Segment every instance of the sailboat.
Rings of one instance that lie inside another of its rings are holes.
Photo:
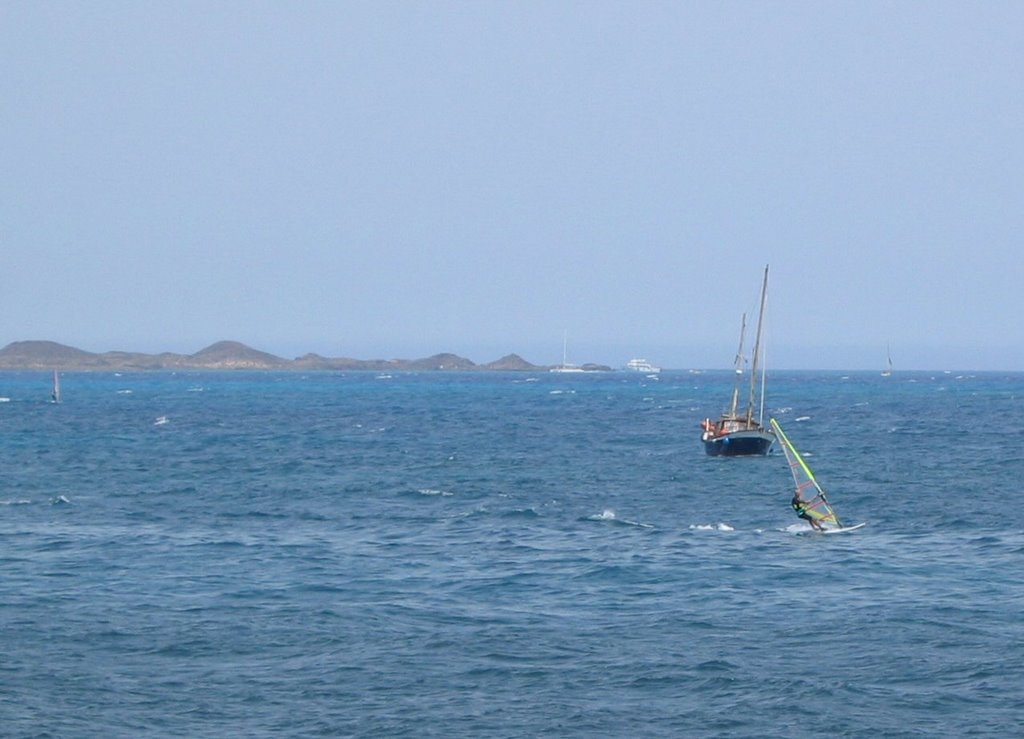
[[[881,376],[888,377],[892,375],[893,368],[893,364],[890,350],[887,344],[887,368],[881,372]]]
[[[51,400],[54,403],[61,403],[61,394],[59,374],[57,370],[54,368],[53,373]]]
[[[781,428],[776,420],[772,417],[770,424],[779,440],[789,464],[796,488],[794,499],[802,501],[806,513],[823,527],[816,532],[826,534],[852,531],[865,526],[864,522],[850,526],[844,526],[827,498],[824,490],[818,482],[810,468]]]
[[[567,360],[567,334],[563,332],[563,360],[561,364],[550,369],[549,371],[555,373],[581,373],[587,371],[582,368],[568,363]]]
[[[701,437],[706,453],[711,456],[743,456],[768,454],[775,438],[772,432],[764,427],[763,420],[765,374],[761,356],[762,352],[761,340],[768,281],[768,266],[766,266],[762,286],[756,336],[751,362],[750,383],[747,408],[743,414],[739,414],[739,383],[744,364],[743,345],[747,314],[743,315],[739,348],[736,358],[736,382],[729,410],[716,422],[706,417],[702,424],[703,432]],[[760,399],[757,386],[759,364],[761,369]],[[759,408],[755,418],[755,407],[759,403]]]

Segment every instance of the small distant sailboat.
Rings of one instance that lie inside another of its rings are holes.
[[[743,314],[739,348],[736,357],[736,380],[730,408],[716,423],[707,417],[702,423],[703,432],[701,437],[707,454],[711,456],[744,456],[768,454],[775,438],[772,432],[763,426],[765,370],[763,365],[761,340],[768,278],[768,268],[766,265],[762,285],[756,338],[751,361],[750,385],[747,409],[743,415],[738,414],[739,384],[745,360],[743,353],[743,345],[747,314]],[[758,403],[758,369],[760,365],[761,369],[760,407],[755,418],[755,407]]]
[[[587,371],[582,368],[568,363],[567,360],[567,334],[563,332],[563,360],[561,364],[551,368],[549,372],[556,373],[581,373]]]
[[[802,502],[804,511],[824,528],[816,533],[829,534],[856,530],[864,526],[864,522],[850,526],[843,526],[827,498],[824,490],[819,484],[810,468],[783,431],[776,420],[772,417],[770,424],[782,447],[788,462],[794,481],[796,490],[794,500]]]
[[[58,371],[54,368],[53,372],[51,398],[51,402],[57,404],[61,402],[61,396],[60,379]]]
[[[888,344],[887,347],[887,368],[881,372],[881,376],[888,377],[892,375],[893,368],[893,364],[891,356],[891,352]]]

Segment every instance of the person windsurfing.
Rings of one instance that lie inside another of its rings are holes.
[[[818,520],[811,515],[811,501],[806,501],[801,498],[798,491],[794,495],[791,501],[791,505],[798,517],[808,521],[814,530],[819,531],[825,530]]]

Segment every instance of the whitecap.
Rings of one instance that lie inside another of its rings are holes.
[[[161,416],[156,418],[153,424],[157,426],[167,424],[169,420],[167,416]]]
[[[736,530],[731,526],[723,522],[721,522],[714,524],[691,524],[689,528],[692,530],[709,531],[717,531],[730,532]]]
[[[652,524],[629,520],[621,520],[624,524],[640,528],[654,528],[654,525]]]
[[[597,521],[609,521],[618,524],[643,528],[654,528],[653,524],[648,524],[627,519],[619,519],[614,510],[609,509],[605,509],[602,513],[589,516],[586,520]]]

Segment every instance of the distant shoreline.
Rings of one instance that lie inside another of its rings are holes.
[[[450,353],[442,353],[419,359],[374,359],[330,358],[310,353],[294,359],[287,359],[232,341],[217,342],[194,354],[161,353],[153,354],[117,351],[93,353],[51,341],[16,341],[0,350],[0,370],[29,370],[134,371],[157,370],[291,370],[302,371],[327,370],[410,371],[549,371],[553,366],[532,364],[514,353],[485,364],[478,364],[466,358]],[[583,364],[580,369],[592,371],[612,371],[610,366],[595,364]]]

